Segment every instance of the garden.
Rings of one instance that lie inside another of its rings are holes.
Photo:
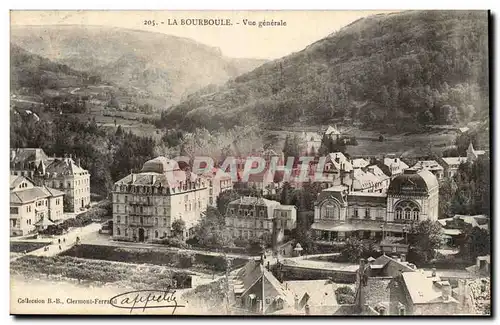
[[[90,245],[79,245],[73,247],[61,255],[83,258],[88,258],[101,260],[127,262],[130,263],[145,263],[192,270],[209,273],[226,271],[226,262],[224,256],[207,255],[199,253],[168,250],[161,248],[122,248],[110,246]],[[242,258],[233,258],[232,263],[232,267],[237,267],[242,266],[249,260]]]
[[[127,287],[135,289],[158,288],[191,288],[191,275],[185,272],[172,271],[167,268],[155,265],[141,264],[133,264],[96,260],[92,260],[67,256],[45,257],[32,256],[28,255],[11,262],[11,272],[25,275],[35,279],[37,276],[44,275],[48,278],[64,278],[76,281],[81,284],[100,284],[98,285],[114,284],[120,287]]]

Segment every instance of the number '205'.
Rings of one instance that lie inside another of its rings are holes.
[[[153,26],[157,25],[156,24],[155,20],[144,20],[144,25]]]

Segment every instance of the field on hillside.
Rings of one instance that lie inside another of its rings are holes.
[[[347,153],[353,157],[363,157],[378,156],[391,153],[405,157],[416,157],[427,156],[431,151],[434,153],[442,152],[446,147],[453,146],[457,133],[452,130],[435,130],[418,133],[399,133],[399,134],[379,132],[370,130],[364,130],[354,127],[346,130],[346,135],[355,136],[358,143],[356,146],[347,146]],[[266,131],[266,138],[275,150],[282,150],[286,136],[288,135],[292,137],[296,135],[300,137],[303,132],[295,128],[291,130],[270,130]],[[324,128],[318,127],[309,127],[302,130],[309,132],[317,131],[321,133]],[[379,141],[380,134],[384,137],[384,141]]]

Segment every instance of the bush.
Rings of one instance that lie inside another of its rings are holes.
[[[337,288],[335,291],[336,297],[338,304],[354,304],[355,300],[355,294],[351,287],[345,286],[344,286]]]
[[[355,300],[355,297],[350,295],[339,294],[341,295],[337,295],[337,303],[340,304],[354,304]]]
[[[170,247],[183,248],[188,248],[190,247],[187,243],[182,240],[178,238],[163,238],[165,239],[154,240],[153,242],[157,244],[160,244],[165,245]]]

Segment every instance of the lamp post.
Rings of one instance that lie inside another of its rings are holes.
[[[405,226],[403,227],[403,231],[405,238],[405,242],[407,246],[408,243],[408,234],[409,230],[408,230],[407,226]]]

